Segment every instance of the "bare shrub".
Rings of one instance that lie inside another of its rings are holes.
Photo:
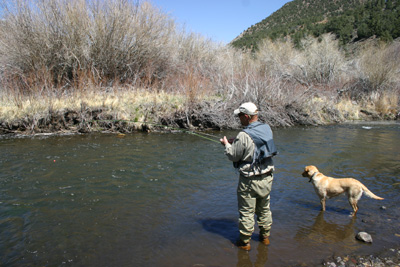
[[[334,81],[340,80],[346,65],[344,56],[340,51],[338,47],[338,42],[333,35],[326,34],[319,39],[309,37],[301,42],[301,49],[295,49],[291,41],[279,41],[273,42],[270,40],[265,40],[259,45],[259,50],[256,54],[257,62],[261,70],[271,75],[275,75],[284,79],[290,79],[298,82],[303,85],[309,86],[316,83],[323,84],[328,84]]]
[[[291,42],[265,40],[260,46],[260,50],[256,54],[256,61],[260,69],[269,75],[279,77],[282,81],[286,80],[300,84],[303,92],[314,93],[319,92],[319,98],[323,95],[328,98],[332,97],[332,93],[336,93],[339,89],[351,76],[347,74],[348,66],[348,62],[338,47],[338,43],[332,35],[324,35],[321,39],[313,38],[308,38],[303,41],[301,49],[295,49]],[[291,92],[299,97],[307,94],[301,93],[296,89],[297,93]],[[294,83],[289,83],[292,87]]]
[[[295,50],[292,42],[288,41],[273,41],[269,39],[264,39],[259,46],[259,50],[256,52],[255,57],[259,66],[260,72],[275,76],[284,78],[292,75],[292,63],[294,59],[298,56],[299,52]]]
[[[292,63],[291,63],[295,68],[292,75],[294,78],[307,84],[315,83],[328,84],[333,81],[340,79],[342,73],[345,69],[345,59],[338,46],[338,41],[330,34],[325,34],[320,40],[315,38],[308,38],[304,40],[301,45],[301,53],[294,57]]]
[[[184,64],[185,68],[189,63],[195,69],[204,75],[207,75],[211,73],[217,65],[217,60],[220,53],[224,48],[220,45],[198,34],[192,33],[186,34],[183,29],[174,41],[174,46],[178,47],[176,57],[177,64],[186,63]]]
[[[175,35],[175,25],[174,21],[147,2],[140,4],[133,4],[129,1],[119,0],[112,1],[58,0],[40,0],[34,1],[20,0],[13,2],[3,2],[5,16],[0,29],[1,42],[0,49],[0,66],[3,71],[7,71],[19,77],[27,77],[42,69],[50,74],[56,87],[71,83],[82,73],[91,73],[98,83],[107,83],[133,81],[137,79],[149,80],[163,76],[169,63],[172,40]],[[28,88],[35,88],[35,84],[30,84]]]
[[[395,116],[398,111],[399,101],[398,94],[399,96],[400,80],[399,76],[400,72],[400,42],[396,41],[390,44],[383,44],[372,39],[358,45],[355,50],[354,56],[352,60],[353,77],[340,92],[340,97],[345,98],[347,97],[364,109],[370,112],[374,111],[381,115]]]
[[[175,38],[173,38],[170,51],[170,63],[169,68],[166,69],[167,73],[159,86],[159,89],[170,91],[181,91],[181,85],[186,83],[190,84],[190,82],[183,81],[184,77],[191,79],[195,76],[200,79],[214,81],[217,83],[224,69],[225,61],[221,56],[226,52],[227,48],[197,34],[188,34],[183,30],[176,32]],[[193,72],[193,74],[189,74],[189,72]]]
[[[232,115],[233,110],[237,108],[241,103],[250,101],[255,103],[258,107],[260,111],[259,118],[273,126],[290,126],[301,122],[305,124],[313,124],[313,118],[305,118],[308,116],[303,110],[310,98],[311,91],[307,88],[298,84],[287,81],[276,76],[262,75],[255,69],[252,70],[248,69],[240,75],[239,74],[227,85],[229,94],[227,96],[225,107],[226,112],[224,114],[229,122],[232,126],[238,125],[238,121]]]
[[[336,42],[330,36],[326,36],[324,48],[318,48],[318,40],[309,40],[309,45],[302,50],[297,50],[289,43],[265,41],[261,44],[258,52],[254,54],[242,53],[231,58],[234,66],[231,67],[230,79],[226,81],[226,114],[233,126],[237,122],[232,118],[232,111],[243,102],[251,101],[257,104],[261,111],[260,118],[274,126],[287,126],[297,124],[316,124],[328,121],[339,121],[340,117],[335,107],[336,97],[336,85],[340,79],[341,72],[345,66],[344,56],[338,51],[333,56],[325,55],[335,48]],[[304,72],[298,72],[302,67]],[[322,50],[312,51],[317,48]]]
[[[195,70],[191,68],[188,68],[187,71],[180,76],[179,83],[180,90],[186,97],[186,102],[188,109],[192,109],[195,104],[199,102],[203,99],[207,98],[206,95],[211,93],[209,80],[203,75],[200,74]]]
[[[38,91],[60,89],[64,90],[66,86],[78,89],[92,85],[105,86],[117,86],[123,82],[146,88],[170,91],[180,90],[183,76],[189,77],[187,69],[192,70],[199,79],[214,81],[217,85],[222,78],[225,61],[222,55],[231,49],[208,40],[197,34],[187,33],[182,29],[177,29],[175,21],[147,2],[138,3],[122,0],[105,1],[97,0],[93,1],[77,0],[70,1],[62,0],[18,0],[12,3],[3,0],[4,12],[4,20],[0,27],[0,35],[2,39],[0,46],[0,70],[8,76],[3,82],[13,80],[13,84],[25,91]]]
[[[369,42],[361,52],[360,61],[361,78],[364,82],[370,91],[374,91],[391,87],[396,83],[400,82],[399,76],[400,72],[400,42],[398,41],[387,45],[380,43],[376,44],[373,42]]]

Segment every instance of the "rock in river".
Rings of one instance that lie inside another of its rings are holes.
[[[364,242],[368,243],[372,243],[372,239],[371,235],[365,232],[360,232],[356,235],[356,239],[357,239]]]

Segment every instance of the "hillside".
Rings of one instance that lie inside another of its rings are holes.
[[[231,42],[231,45],[237,48],[256,49],[257,43],[263,39],[268,38],[273,40],[290,36],[295,44],[298,44],[301,39],[307,35],[312,35],[317,37],[324,33],[331,32],[335,33],[340,40],[342,44],[370,37],[374,35],[388,41],[392,40],[400,36],[400,1],[396,0],[337,0],[333,1],[329,0],[295,0],[285,4],[282,8],[275,12],[270,16],[249,28]]]

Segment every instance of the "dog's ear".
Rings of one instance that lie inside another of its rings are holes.
[[[307,170],[312,171],[315,173],[315,172],[319,172],[316,166],[310,165],[312,166],[307,166],[310,168]]]

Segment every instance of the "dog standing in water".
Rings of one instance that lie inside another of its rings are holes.
[[[377,196],[370,191],[367,187],[357,180],[353,178],[345,178],[339,179],[326,176],[320,172],[315,166],[309,165],[311,166],[306,166],[302,175],[304,177],[308,177],[312,183],[317,194],[319,196],[322,207],[322,211],[325,211],[325,203],[327,198],[331,198],[339,195],[343,193],[347,194],[349,203],[352,207],[353,211],[352,215],[355,216],[358,210],[357,204],[363,193],[367,196],[371,198],[379,200],[383,200],[383,198]]]

